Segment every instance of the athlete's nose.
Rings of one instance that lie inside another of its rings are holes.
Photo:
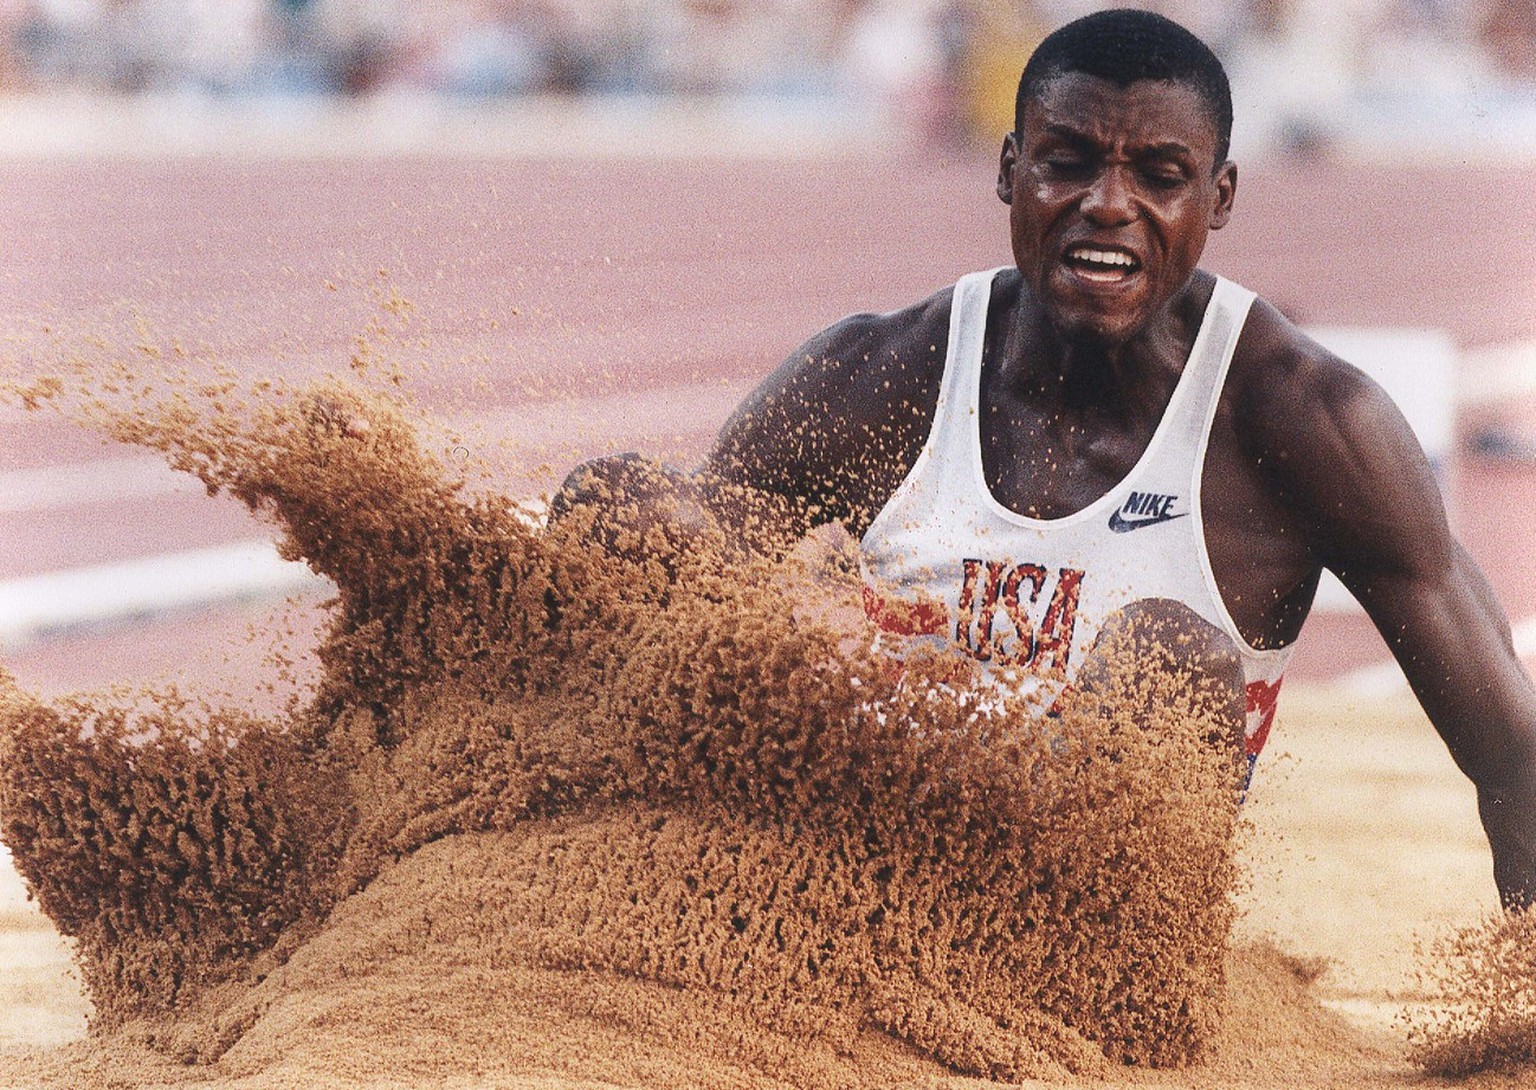
[[[1122,226],[1134,219],[1134,203],[1131,185],[1122,170],[1112,165],[1098,172],[1089,185],[1080,203],[1082,214],[1098,226]]]

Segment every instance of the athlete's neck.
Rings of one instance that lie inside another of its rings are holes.
[[[1112,343],[1093,338],[1065,336],[1022,282],[1001,330],[997,372],[1005,395],[1059,406],[1066,411],[1096,411],[1118,416],[1138,416],[1149,407],[1161,407],[1163,394],[1182,371],[1201,323],[1210,293],[1209,277],[1193,280],[1130,338]]]

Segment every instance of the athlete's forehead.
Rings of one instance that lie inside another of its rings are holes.
[[[1020,139],[1026,144],[1051,137],[1101,147],[1126,147],[1136,152],[1161,151],[1205,157],[1214,164],[1218,139],[1217,125],[1200,90],[1186,83],[1166,80],[1138,80],[1123,86],[1102,78],[1071,71],[1052,77],[1025,101],[1020,121]]]

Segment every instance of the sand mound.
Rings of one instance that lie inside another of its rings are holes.
[[[253,1090],[290,1086],[487,1086],[559,1088],[664,1086],[685,1088],[914,1087],[953,1090],[979,1086],[879,1031],[852,1032],[847,1022],[807,1004],[798,1023],[764,1027],[748,1003],[719,990],[678,987],[589,967],[547,968],[549,934],[565,935],[569,912],[545,897],[532,906],[532,928],[518,914],[529,907],[529,872],[550,875],[549,854],[567,861],[572,886],[583,869],[572,864],[617,831],[620,845],[612,857],[628,869],[640,844],[657,863],[662,841],[687,841],[687,819],[668,822],[682,827],[643,839],[602,820],[591,825],[566,819],[531,823],[517,831],[447,837],[386,868],[368,888],[343,902],[328,922],[283,963],[264,959],[257,983],[214,989],[176,1019],[143,1019],[25,1066],[25,1085],[38,1087],[190,1085]],[[1317,970],[1264,945],[1239,947],[1229,954],[1230,1001],[1206,1062],[1168,1079],[1124,1067],[1106,1073],[1114,1085],[1313,1087],[1377,1085],[1383,1068],[1405,1073],[1340,1017],[1318,1006],[1310,984]],[[665,884],[648,870],[635,878],[639,890]]]
[[[1432,1004],[1406,1018],[1412,1061],[1428,1074],[1462,1078],[1481,1071],[1522,1071],[1527,1079],[1536,1079],[1536,957],[1536,912],[1507,913],[1433,943],[1424,964],[1431,968],[1424,975]]]
[[[1120,1063],[1179,1065],[1210,1056],[1218,1040],[1229,929],[1237,770],[1201,692],[1167,663],[1139,662],[1041,725],[1003,701],[984,711],[945,660],[910,661],[900,673],[877,651],[839,648],[840,634],[795,614],[800,573],[777,563],[732,561],[709,541],[685,544],[654,523],[612,555],[578,511],[553,534],[532,530],[505,497],[471,496],[417,445],[402,405],[339,386],[239,397],[228,383],[113,408],[85,392],[75,409],[275,518],[286,549],[336,581],[335,622],[319,653],[326,673],[312,702],[280,723],[197,709],[174,695],[39,703],[9,688],[0,708],[0,817],[20,869],[60,928],[75,936],[106,1049],[143,1048],[212,1075],[269,1071],[299,1038],[314,1042],[310,1070],[503,1072],[507,1077],[608,1079],[630,1085],[886,1086],[945,1070],[1000,1079],[1107,1072]],[[821,574],[820,593],[857,599],[858,586]],[[64,399],[63,383],[32,396]]]
[[[299,760],[293,739],[239,716],[198,707],[170,693],[111,703],[69,698],[47,707],[21,694],[0,671],[0,810],[8,843],[25,864],[33,888],[60,931],[80,938],[90,991],[104,1020],[113,1022],[122,1010],[165,1007],[185,991],[224,977],[246,958],[271,946],[285,927],[303,915],[316,877],[331,873],[340,816],[327,807],[334,784],[320,767],[302,778],[283,774]]]

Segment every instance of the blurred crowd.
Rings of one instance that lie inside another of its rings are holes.
[[[901,115],[934,132],[1001,131],[1022,59],[1049,28],[1106,4],[1072,0],[436,0],[0,0],[0,92],[190,93],[205,96],[319,95],[364,96],[392,90],[482,98],[540,94],[729,95],[856,100]],[[1135,5],[1159,10],[1195,30],[1224,57],[1240,92],[1260,95],[1285,127],[1328,97],[1452,93],[1472,80],[1494,87],[1536,88],[1536,0],[1153,0]],[[1278,138],[1306,143],[1305,125]]]

